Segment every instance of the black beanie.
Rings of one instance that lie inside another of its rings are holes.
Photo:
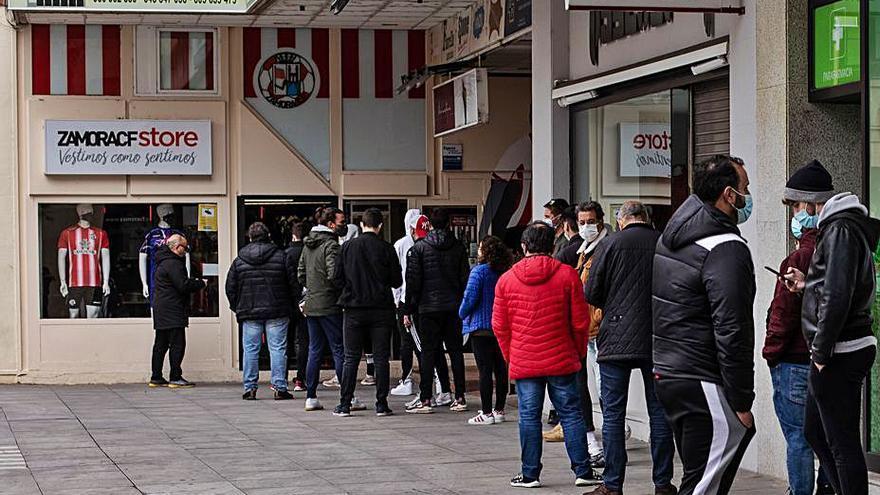
[[[812,203],[823,203],[828,201],[834,194],[834,189],[831,175],[819,161],[814,159],[810,161],[795,172],[786,183],[784,194],[785,199],[791,201],[798,201]]]

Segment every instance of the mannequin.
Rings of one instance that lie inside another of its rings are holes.
[[[70,318],[81,318],[84,309],[87,318],[99,318],[104,297],[110,294],[109,278],[110,270],[110,262],[109,239],[105,231],[91,224],[94,214],[92,204],[77,204],[76,211],[79,221],[62,231],[58,240],[58,266],[61,294],[67,301]]]
[[[174,234],[185,235],[180,231],[171,226],[175,222],[173,205],[169,204],[161,204],[156,206],[156,213],[159,218],[157,226],[146,233],[139,255],[139,272],[142,285],[143,296],[152,302],[151,292],[153,273],[155,269],[153,258],[155,251],[161,246]],[[186,268],[188,277],[191,273],[190,266],[190,255],[187,251],[185,258]]]

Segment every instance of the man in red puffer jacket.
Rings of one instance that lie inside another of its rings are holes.
[[[541,420],[545,388],[559,416],[563,429],[566,447],[576,479],[575,486],[589,486],[601,483],[601,478],[592,471],[587,447],[585,425],[581,409],[577,375],[587,351],[589,317],[580,280],[575,270],[551,257],[555,231],[543,222],[532,222],[522,235],[522,246],[526,256],[498,280],[493,311],[492,325],[504,358],[508,362],[510,378],[516,380],[519,409],[519,431],[521,447],[522,472],[511,480],[512,487],[540,487],[542,443]]]

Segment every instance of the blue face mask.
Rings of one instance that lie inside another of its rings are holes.
[[[794,237],[798,239],[802,238],[802,229],[812,229],[816,228],[818,217],[818,215],[810,215],[806,210],[802,210],[795,215],[794,215],[791,221],[791,231]]]
[[[734,205],[733,205],[737,212],[737,224],[742,224],[746,222],[749,218],[752,212],[753,206],[753,202],[752,198],[750,194],[743,195],[734,189],[734,192],[739,195],[744,197],[745,204],[743,208],[738,208]]]

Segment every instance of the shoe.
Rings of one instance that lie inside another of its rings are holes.
[[[541,486],[539,479],[534,479],[528,478],[521,474],[519,474],[512,478],[509,484],[513,487],[526,488],[537,488]]]
[[[496,425],[498,423],[502,423],[506,421],[506,416],[505,411],[492,410],[492,414],[494,417]]]
[[[294,397],[289,391],[285,390],[275,390],[274,393],[274,399],[277,400],[292,400],[295,398]]]
[[[625,433],[624,438],[625,436],[625,441],[627,441],[631,438],[632,432],[632,430],[629,424],[625,424]]]
[[[492,413],[485,414],[480,410],[477,415],[467,421],[469,425],[491,425],[497,423],[496,419]]]
[[[671,484],[663,487],[655,487],[655,495],[678,495],[678,488]],[[834,493],[832,488],[831,494]]]
[[[379,417],[383,417],[390,416],[394,415],[393,411],[389,408],[387,404],[381,404],[376,407],[376,416]]]
[[[255,389],[246,390],[242,397],[243,400],[257,400],[257,390]]]
[[[429,414],[433,413],[433,408],[428,401],[421,402],[421,400],[418,404],[411,408],[407,408],[406,412],[414,414]]]
[[[337,377],[335,375],[334,377],[328,380],[322,382],[322,385],[326,388],[340,388],[340,383]]]
[[[584,495],[622,495],[622,491],[615,491],[608,489],[603,483],[594,490],[590,492],[585,492]],[[577,485],[577,481],[575,486],[590,486],[588,485]],[[580,481],[580,478],[577,479]]]
[[[451,405],[455,400],[450,392],[442,393],[436,395],[434,399],[436,406],[441,407]]]
[[[302,392],[306,391],[306,389],[305,385],[302,380],[296,379],[294,381],[293,391],[296,392]]]
[[[829,484],[818,484],[815,495],[834,495],[835,493],[833,487]]]
[[[163,387],[167,387],[169,386],[169,382],[163,378],[159,378],[161,379],[151,379],[148,384],[148,387],[152,388]]]
[[[181,377],[180,379],[168,382],[168,388],[191,388],[195,386],[195,383],[189,381]]]
[[[553,429],[547,431],[542,434],[544,440],[548,442],[560,442],[564,441],[564,434],[561,425],[557,424]]]
[[[558,414],[555,409],[551,409],[548,414],[548,417],[547,424],[555,426],[559,424],[559,419]]]
[[[595,469],[602,469],[605,467],[605,463],[604,452],[600,452],[594,455],[590,458],[591,467]]]
[[[374,376],[370,375],[366,375],[366,376],[360,383],[365,386],[375,386],[376,384],[376,380]]]
[[[421,400],[419,396],[416,396],[414,399],[404,404],[405,409],[409,409],[412,408],[421,403]]]
[[[359,411],[366,410],[366,405],[360,401],[357,397],[353,397],[351,403],[350,409],[353,411]]]
[[[621,495],[621,492],[608,490],[603,483],[603,477],[592,470],[588,475],[581,477],[576,477],[575,486],[580,487],[602,485],[591,493],[599,495]],[[607,491],[600,491],[605,490]]]
[[[454,412],[464,412],[468,410],[468,407],[465,398],[459,398],[454,401],[450,406],[450,410]]]
[[[413,388],[411,379],[407,379],[400,381],[398,386],[394,387],[389,393],[394,396],[408,396],[413,394]]]
[[[337,405],[332,412],[333,416],[342,417],[350,417],[351,415],[350,409],[342,406],[343,405]]]
[[[310,411],[316,411],[324,409],[317,398],[307,398],[305,405],[305,411],[309,412]]]

